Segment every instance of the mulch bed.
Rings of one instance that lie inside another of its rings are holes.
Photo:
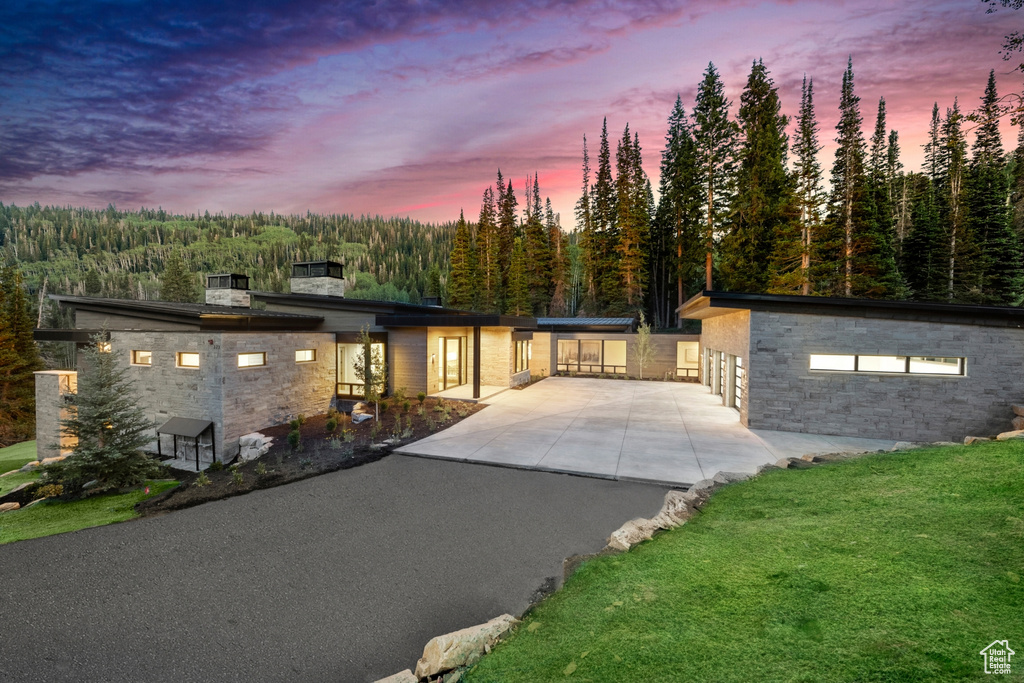
[[[308,417],[300,428],[301,446],[293,451],[287,440],[291,427],[287,424],[258,429],[260,433],[273,438],[273,444],[269,452],[259,458],[238,466],[237,471],[241,473],[241,483],[237,483],[235,472],[226,467],[218,471],[207,470],[208,485],[196,486],[197,473],[172,470],[173,476],[182,483],[164,494],[141,502],[135,508],[142,516],[147,517],[280,485],[327,473],[375,462],[387,456],[394,448],[417,440],[453,425],[485,407],[481,404],[427,398],[423,404],[423,415],[419,414],[419,402],[412,398],[408,412],[403,412],[401,405],[391,400],[388,411],[381,411],[379,425],[375,431],[376,419],[353,425],[348,415],[339,412],[337,430],[332,434],[327,431],[327,414]],[[396,418],[400,419],[396,437]]]

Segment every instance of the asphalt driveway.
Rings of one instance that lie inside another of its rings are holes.
[[[155,518],[0,546],[0,679],[15,681],[371,681],[412,666],[430,637],[484,621],[505,612],[520,614],[546,578],[560,576],[563,557],[600,550],[610,532],[632,517],[653,515],[660,507],[666,487],[390,455],[376,463]]]

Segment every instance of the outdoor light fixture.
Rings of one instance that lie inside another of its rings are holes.
[[[436,362],[436,354],[432,354],[431,357],[431,365],[434,365]]]

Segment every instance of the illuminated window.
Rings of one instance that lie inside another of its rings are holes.
[[[528,340],[520,340],[515,342],[515,373],[530,369],[530,361],[532,357],[532,341]]]
[[[316,353],[315,349],[303,349],[295,351],[295,362],[298,363],[312,362],[316,360]]]
[[[810,370],[875,373],[884,374],[914,374],[965,375],[965,359],[958,357],[918,357],[875,355],[854,355],[810,354]]]
[[[99,342],[97,346],[99,352],[104,353],[110,353],[112,349],[110,341],[106,342]]]
[[[132,350],[131,355],[131,362],[133,365],[146,366],[152,366],[152,352],[145,350]]]
[[[265,353],[260,352],[258,353],[244,353],[238,354],[238,368],[257,367],[266,365]]]
[[[176,363],[178,368],[198,368],[200,363],[200,357],[198,352],[178,352],[176,355]]]

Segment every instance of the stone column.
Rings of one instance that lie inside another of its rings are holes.
[[[35,371],[36,427],[37,458],[40,460],[67,454],[76,444],[76,439],[61,434],[61,421],[69,416],[65,397],[77,391],[77,372],[70,370]]]

